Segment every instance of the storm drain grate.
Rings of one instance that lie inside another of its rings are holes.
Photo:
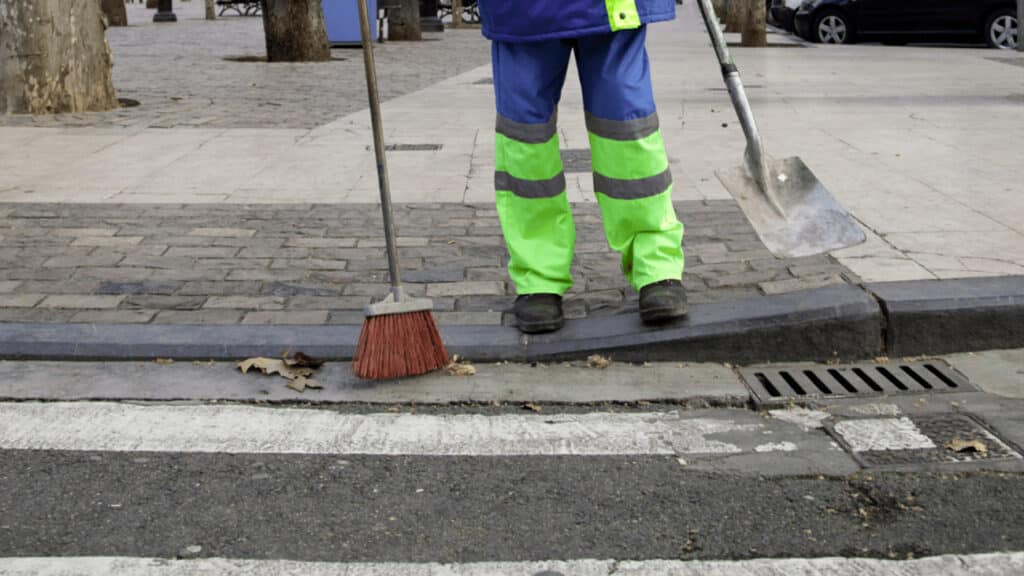
[[[428,144],[389,144],[385,145],[385,150],[395,152],[405,152],[428,151],[437,151],[442,149],[443,145],[439,144],[430,143]],[[367,145],[366,149],[370,150],[373,148]]]
[[[963,375],[941,360],[930,360],[921,362],[897,362],[885,364],[866,363],[841,365],[782,365],[758,366],[741,369],[741,376],[754,395],[756,404],[783,403],[793,399],[812,398],[823,398],[976,391],[975,387]]]
[[[590,149],[565,149],[561,150],[561,154],[563,165],[564,173],[581,173],[590,172],[592,168]]]
[[[910,429],[895,433],[918,435],[930,442],[931,446],[908,449],[881,449],[855,450],[852,441],[843,434],[843,423],[858,422],[858,420],[843,420],[826,424],[826,429],[862,466],[876,468],[926,464],[949,464],[999,460],[1020,459],[1021,455],[998,437],[978,420],[968,415],[952,413],[929,416],[915,416],[903,419],[911,422]],[[862,426],[862,430],[870,430],[869,426]],[[870,423],[879,421],[859,420]]]

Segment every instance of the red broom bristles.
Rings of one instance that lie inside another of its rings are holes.
[[[353,367],[358,377],[372,380],[389,379],[420,375],[446,366],[450,361],[432,313],[427,311],[383,315],[368,317],[364,322]]]

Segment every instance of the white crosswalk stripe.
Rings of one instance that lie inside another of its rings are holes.
[[[119,557],[61,558],[0,558],[0,576],[105,576],[109,574],[136,576],[343,576],[539,576],[755,576],[1012,576],[1024,573],[1024,553],[996,553],[972,555],[948,555],[901,561],[856,558],[766,559],[735,561],[636,561],[582,560],[542,562],[489,562],[457,564],[411,563],[342,563],[223,559],[177,560]]]

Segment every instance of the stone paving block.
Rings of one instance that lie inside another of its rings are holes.
[[[88,256],[68,255],[55,256],[48,259],[41,265],[46,268],[75,268],[87,266],[112,266],[125,259],[122,254],[111,252],[99,252]]]
[[[789,271],[795,276],[799,277],[812,276],[818,276],[832,274],[841,274],[844,270],[842,266],[836,263],[825,263],[821,264],[795,265],[789,267]]]
[[[753,271],[710,277],[705,280],[707,284],[710,288],[717,288],[756,284],[770,281],[780,279],[780,275],[784,278],[789,277],[788,272],[782,272],[771,270],[765,271]]]
[[[245,247],[238,255],[239,258],[281,258],[300,259],[309,257],[310,253],[309,248],[277,248],[255,247]]]
[[[66,323],[79,311],[75,310],[57,309],[25,308],[0,308],[0,322],[32,322],[55,323]]]
[[[210,258],[233,258],[239,253],[240,249],[235,247],[199,246],[171,246],[165,254],[168,257]]]
[[[0,282],[0,294],[4,294],[14,292],[16,288],[22,285],[22,281],[11,281],[5,280]]]
[[[171,281],[205,281],[224,280],[227,274],[227,270],[210,268],[197,268],[193,269],[165,269],[153,270],[149,277],[150,280],[158,282]]]
[[[34,268],[6,268],[0,267],[0,280],[47,280],[51,281],[64,280],[70,278],[75,271],[71,268],[58,268],[54,269]]]
[[[224,308],[246,310],[280,310],[284,309],[287,299],[285,297],[271,296],[210,296],[204,304],[202,308],[211,309]]]
[[[757,259],[763,259],[771,257],[771,253],[766,249],[762,247],[761,249],[736,252],[714,253],[704,254],[699,257],[702,264],[718,264],[725,263],[744,262]]]
[[[141,323],[149,323],[157,314],[158,310],[84,310],[76,313],[70,318],[70,322],[75,323],[118,324]]]
[[[226,276],[227,281],[259,281],[282,282],[289,282],[302,280],[305,275],[305,271],[296,269],[292,270],[258,268],[260,269],[238,269],[229,271]]]
[[[46,294],[34,293],[24,293],[18,294],[4,295],[2,299],[2,307],[7,308],[33,308],[47,296]]]
[[[149,309],[162,310],[166,309],[183,310],[195,310],[201,308],[208,298],[204,295],[193,296],[173,295],[139,294],[128,295],[120,307],[127,309]]]
[[[290,238],[284,241],[284,247],[309,248],[351,248],[356,247],[357,239],[353,238],[328,238],[306,237]]]
[[[401,275],[403,282],[420,284],[460,282],[466,279],[466,268],[459,266],[447,268],[442,267],[438,268],[429,267],[419,270],[414,270],[404,271]]]
[[[266,283],[261,287],[260,294],[264,295],[279,296],[335,296],[339,295],[341,291],[341,287],[331,287],[320,285],[274,281]]]
[[[480,281],[470,282],[437,283],[427,284],[427,297],[444,296],[494,295],[501,295],[505,294],[505,286],[503,282],[497,281]]]
[[[55,236],[62,237],[90,237],[113,236],[118,232],[118,228],[75,228],[59,227],[50,229],[49,233]]]
[[[203,296],[212,295],[258,295],[261,291],[261,282],[255,281],[192,281],[185,282],[177,292],[178,295],[199,295]]]
[[[839,274],[826,274],[817,276],[810,276],[780,280],[776,281],[759,283],[759,286],[764,293],[770,295],[815,288],[819,288],[831,285],[844,284],[845,280]]]
[[[472,297],[464,297],[456,298],[455,303],[455,311],[511,311],[514,303],[515,297],[511,296],[476,296]]]
[[[506,268],[502,267],[488,267],[484,268],[470,268],[465,270],[466,275],[465,279],[471,281],[504,281],[509,280]]]
[[[365,316],[362,311],[350,310],[342,310],[340,311],[334,311],[330,312],[327,322],[328,324],[359,325],[363,324],[365,320]]]
[[[72,246],[93,246],[112,247],[133,246],[142,242],[143,236],[96,236],[94,237],[78,237],[69,244]]]
[[[123,295],[90,295],[80,294],[76,295],[68,294],[63,295],[50,295],[37,305],[41,308],[86,309],[110,309],[117,308],[126,297]]]
[[[290,310],[327,310],[331,311],[340,310],[361,310],[371,302],[371,297],[367,296],[316,297],[314,296],[296,296],[288,300],[287,307]]]
[[[333,260],[312,258],[302,259],[276,258],[271,262],[270,267],[273,270],[319,270],[374,269],[378,267],[385,270],[387,267],[386,262],[378,262],[371,268],[352,268],[355,263],[360,261]]]
[[[192,229],[188,234],[192,236],[209,237],[224,237],[247,238],[253,237],[256,233],[256,229],[234,228],[199,227]]]
[[[168,295],[172,294],[182,286],[183,282],[123,282],[110,281],[106,282],[102,282],[96,290],[97,294],[141,294]]]
[[[325,310],[291,310],[287,311],[259,311],[246,313],[241,324],[276,325],[315,325],[324,324],[328,322],[329,311]]]
[[[86,267],[80,268],[74,271],[73,278],[78,279],[107,281],[113,283],[142,283],[153,275],[154,269],[127,266],[129,267]]]
[[[84,279],[69,279],[71,280],[49,281],[39,281],[29,280],[23,281],[18,290],[24,293],[61,294],[84,294],[95,293],[101,284],[100,280]]]
[[[457,312],[435,312],[434,315],[436,320],[439,325],[472,325],[495,326],[502,324],[502,312],[498,311],[468,312],[464,311]]]
[[[423,237],[400,237],[396,237],[396,243],[398,247],[412,247],[427,246],[429,243],[429,238]],[[358,240],[357,247],[362,248],[383,248],[386,246],[384,238],[363,238]]]
[[[168,310],[159,312],[153,322],[158,324],[162,323],[167,324],[234,324],[238,323],[246,312],[242,310],[212,309],[200,309],[202,310],[188,311]]]

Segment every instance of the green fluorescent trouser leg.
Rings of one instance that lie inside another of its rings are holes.
[[[546,125],[519,124],[499,116],[496,144],[496,193],[497,209],[510,254],[509,273],[516,286],[518,294],[551,293],[563,295],[572,285],[571,266],[575,244],[575,231],[567,195],[554,118]]]
[[[587,121],[593,161],[595,190],[610,247],[621,254],[623,272],[636,290],[654,282],[682,277],[684,259],[681,245],[683,226],[677,219],[672,202],[672,180],[656,114],[636,120],[610,121],[587,114]]]

